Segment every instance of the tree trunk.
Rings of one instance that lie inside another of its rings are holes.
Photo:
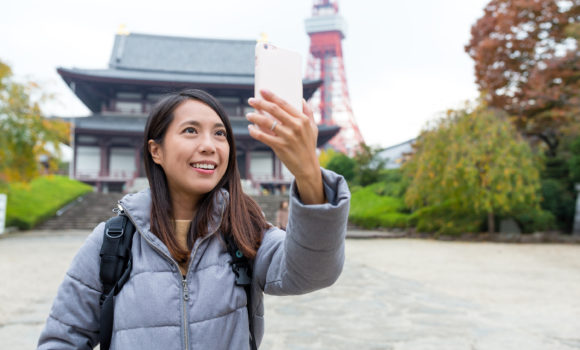
[[[494,214],[493,212],[489,212],[488,215],[488,231],[491,235],[492,234],[495,232],[495,225]]]

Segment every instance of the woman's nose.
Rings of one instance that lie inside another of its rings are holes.
[[[200,148],[200,152],[207,153],[214,153],[216,149],[215,140],[213,139],[211,134],[207,133],[205,133],[201,139]]]

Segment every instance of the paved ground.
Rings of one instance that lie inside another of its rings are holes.
[[[580,349],[580,245],[539,245],[442,242],[427,240],[390,239],[347,240],[347,262],[342,276],[335,287],[300,297],[266,297],[266,335],[261,349],[447,349],[500,349],[505,350],[564,349]],[[71,231],[58,235],[35,232],[0,239],[0,349],[33,349],[56,290],[73,255],[88,233]]]

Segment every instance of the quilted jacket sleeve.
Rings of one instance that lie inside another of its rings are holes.
[[[347,183],[343,177],[331,171],[322,169],[323,183],[328,203],[317,205],[306,205],[302,203],[297,192],[295,182],[291,187],[289,218],[286,232],[276,228],[268,230],[265,234],[254,263],[254,280],[265,293],[276,295],[302,294],[332,285],[339,278],[344,262],[344,248],[350,200],[350,194]]]
[[[102,285],[99,279],[100,259],[99,254],[103,237],[104,223],[100,223],[89,236],[74,258],[60,286],[44,328],[40,336],[37,349],[92,349],[98,344],[99,326],[99,300],[101,293]]]

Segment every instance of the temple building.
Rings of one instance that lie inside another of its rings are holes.
[[[139,183],[143,183],[145,175],[142,159],[143,134],[148,113],[155,102],[168,93],[188,88],[203,89],[218,98],[227,111],[233,128],[239,168],[245,188],[257,191],[287,186],[291,181],[291,175],[269,147],[249,137],[245,114],[252,110],[246,101],[254,95],[254,49],[256,42],[248,40],[228,40],[151,35],[130,33],[116,35],[114,44],[107,69],[58,68],[57,72],[76,95],[92,113],[89,117],[66,118],[72,123],[73,141],[73,159],[71,163],[71,177],[95,186],[98,191],[130,191]],[[338,132],[339,127],[319,125],[318,147],[322,147]],[[307,101],[321,85],[322,81],[303,80],[303,95]]]

